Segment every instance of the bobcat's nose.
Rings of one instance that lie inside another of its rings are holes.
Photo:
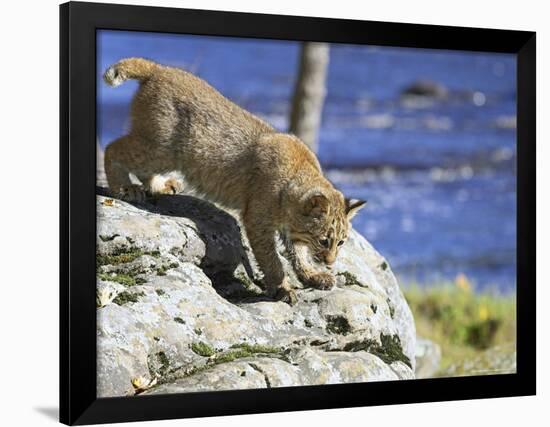
[[[325,263],[328,265],[332,265],[335,261],[335,255],[330,254],[326,256],[325,257]]]

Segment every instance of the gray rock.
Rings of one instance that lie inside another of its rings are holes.
[[[303,288],[283,258],[288,273],[297,288],[298,303],[293,306],[264,297],[261,285],[261,276],[236,217],[203,200],[183,195],[159,197],[142,204],[131,204],[109,197],[105,190],[98,189],[97,202],[98,233],[97,240],[98,283],[97,294],[98,379],[97,392],[99,397],[133,395],[137,392],[160,393],[301,385],[406,379],[414,377],[416,339],[413,318],[388,263],[354,230],[343,248],[333,270],[337,275],[337,286],[329,291]]]
[[[429,378],[434,376],[439,371],[441,360],[441,349],[439,345],[428,339],[417,337],[416,340],[416,351],[415,355],[416,365],[415,374],[416,378]]]

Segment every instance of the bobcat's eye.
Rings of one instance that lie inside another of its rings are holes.
[[[341,241],[339,241],[337,245],[340,246],[341,246],[345,243],[344,242],[342,239]]]
[[[319,242],[323,247],[328,248],[329,244],[329,240],[327,239],[320,239]]]

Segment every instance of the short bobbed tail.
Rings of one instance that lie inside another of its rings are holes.
[[[143,58],[126,58],[108,67],[103,76],[105,82],[111,86],[115,87],[118,86],[128,79],[133,79],[142,82],[148,79],[160,66],[154,62]]]

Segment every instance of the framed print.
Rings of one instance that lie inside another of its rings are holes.
[[[61,421],[68,425],[525,395],[535,394],[535,33],[527,32],[71,2],[60,6],[61,305]]]

